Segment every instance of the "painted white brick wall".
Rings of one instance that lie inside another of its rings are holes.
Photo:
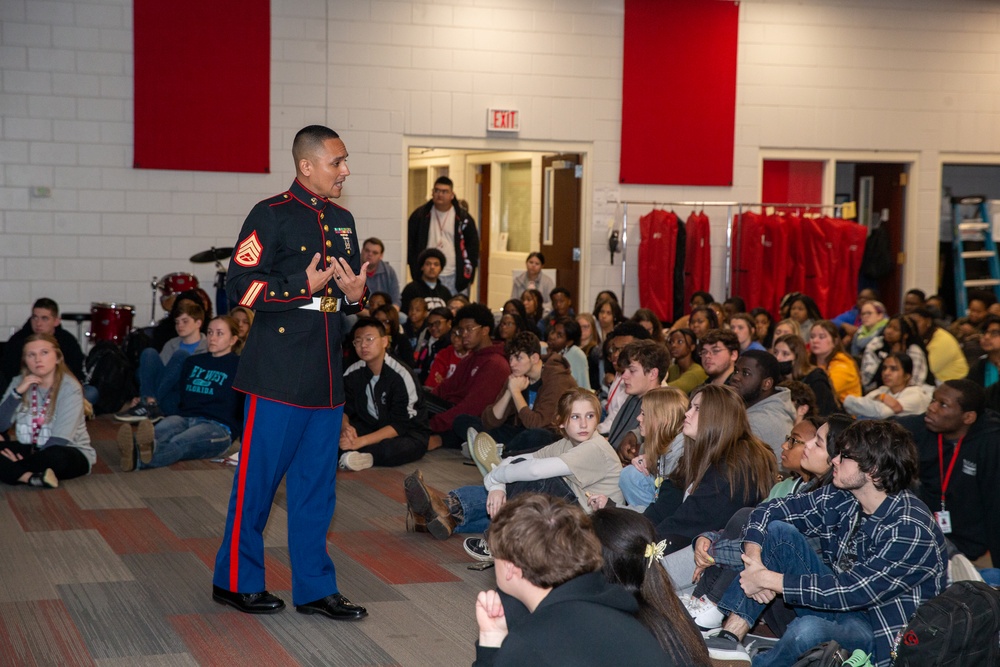
[[[592,227],[588,284],[580,300],[587,303],[599,289],[621,285],[620,265],[609,263],[604,230],[611,213],[602,201],[609,192],[631,200],[757,200],[761,149],[815,149],[836,155],[864,151],[902,151],[918,156],[913,173],[919,205],[908,213],[909,283],[933,290],[941,153],[1000,154],[1000,5],[984,0],[744,0],[741,7],[734,185],[730,188],[618,186],[623,16],[622,0],[438,0],[434,2],[359,0],[273,0],[271,175],[132,170],[132,4],[126,0],[82,2],[6,0],[0,10],[0,339],[25,320],[31,301],[44,294],[58,299],[66,311],[86,310],[92,300],[135,303],[141,322],[148,316],[150,277],[189,270],[210,286],[214,268],[189,264],[188,256],[211,245],[231,245],[243,218],[255,201],[286,188],[292,174],[289,147],[295,131],[306,123],[324,122],[344,134],[353,172],[342,201],[356,213],[363,234],[385,238],[388,260],[401,269],[406,205],[404,137],[490,141],[482,123],[487,106],[510,106],[524,112],[518,140],[590,144],[584,225]],[[711,209],[713,224],[713,293],[722,296],[724,214]],[[630,228],[627,308],[636,308],[636,229]],[[52,188],[51,199],[28,196],[32,185]]]

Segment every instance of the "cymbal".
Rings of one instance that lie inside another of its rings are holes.
[[[194,254],[190,258],[190,262],[195,263],[210,263],[222,260],[227,259],[232,255],[233,247],[228,247],[214,248]]]

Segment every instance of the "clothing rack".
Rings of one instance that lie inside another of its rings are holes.
[[[608,199],[607,203],[622,207],[622,222],[620,236],[622,258],[621,263],[621,288],[622,310],[625,311],[625,305],[627,258],[627,237],[628,209],[630,205],[658,207],[690,207],[703,209],[707,207],[716,208],[726,207],[726,250],[725,273],[725,298],[729,298],[731,294],[732,242],[734,218],[733,209],[737,210],[737,216],[741,216],[744,210],[757,207],[768,208],[832,209],[835,217],[839,217],[844,204],[823,204],[772,202],[706,201],[657,201]]]

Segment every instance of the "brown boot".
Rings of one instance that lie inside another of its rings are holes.
[[[426,529],[436,538],[442,540],[447,539],[454,532],[456,521],[449,511],[448,506],[440,494],[426,486],[420,471],[416,471],[404,478],[404,489],[408,508],[415,516],[423,518],[426,523]]]

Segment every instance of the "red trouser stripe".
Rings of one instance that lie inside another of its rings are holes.
[[[240,532],[249,455],[256,409],[257,396],[251,394],[240,451],[239,477],[237,487],[237,494],[231,538],[230,571],[230,590],[234,592],[241,592],[238,586],[239,566]]]

